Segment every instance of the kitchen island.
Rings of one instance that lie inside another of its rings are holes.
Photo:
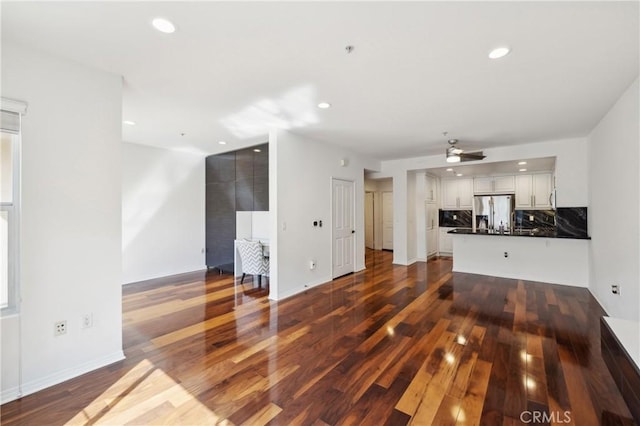
[[[455,229],[450,231],[453,241],[453,271],[485,275],[582,287],[588,287],[589,258],[589,236],[577,237],[558,236],[555,230],[534,229],[509,232],[483,230]]]

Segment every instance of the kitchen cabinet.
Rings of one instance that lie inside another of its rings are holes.
[[[496,176],[494,177],[478,177],[474,179],[474,194],[509,194],[515,192],[515,176]]]
[[[495,176],[494,179],[494,189],[495,193],[515,193],[515,176]]]
[[[269,182],[268,143],[259,146],[226,153],[208,156],[205,160],[205,225],[206,263],[207,267],[216,267],[222,270],[233,270],[234,256],[234,241],[236,237],[236,212],[243,211],[269,211]],[[253,148],[260,148],[260,152],[256,152]]]
[[[472,209],[473,201],[473,179],[442,179],[442,197],[443,199],[442,208],[451,210],[460,209]]]
[[[439,227],[439,252],[442,256],[442,254],[448,255],[452,254],[453,250],[452,234],[448,234],[449,231],[456,228],[443,227]]]
[[[553,190],[552,177],[551,173],[541,173],[530,175],[517,175],[515,179],[516,189],[515,194],[516,198],[515,205],[516,209],[547,209],[552,207],[551,202],[551,195]]]
[[[474,194],[489,194],[493,193],[493,177],[475,177],[474,180]]]
[[[427,230],[427,257],[432,256],[437,254],[438,250],[438,232],[437,228],[432,230]]]
[[[435,177],[426,174],[425,195],[425,200],[429,203],[437,203],[437,181]]]
[[[426,226],[426,251],[427,257],[437,254],[438,248],[438,210],[436,205],[427,201],[425,206],[426,214],[425,222]]]

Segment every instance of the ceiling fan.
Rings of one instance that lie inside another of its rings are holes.
[[[485,158],[482,151],[472,152],[465,152],[461,149],[456,147],[457,139],[449,139],[448,142],[450,146],[446,149],[446,161],[449,163],[473,161],[481,160]]]

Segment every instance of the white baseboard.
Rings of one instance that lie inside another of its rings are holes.
[[[328,282],[332,281],[332,279],[329,275],[325,277],[321,278],[308,283],[302,288],[298,288],[294,289],[286,293],[280,295],[276,298],[272,298],[270,294],[270,299],[280,301],[282,300],[303,292],[309,289]]]
[[[2,391],[0,395],[0,405],[34,393],[54,385],[56,385],[89,372],[108,365],[121,360],[125,358],[123,351],[119,351],[87,362],[80,365],[57,372],[53,374],[22,384],[22,394],[20,394],[20,389],[16,386]]]

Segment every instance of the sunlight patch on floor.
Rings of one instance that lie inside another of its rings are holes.
[[[148,360],[146,359],[139,363],[125,375],[69,421],[67,425],[104,424],[146,424],[217,424],[225,420],[210,410],[179,384]]]

